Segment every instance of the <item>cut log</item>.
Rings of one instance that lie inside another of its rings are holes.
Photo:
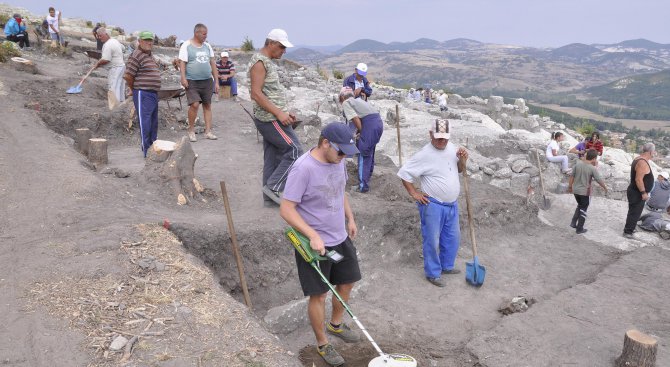
[[[149,182],[157,182],[160,186],[164,186],[169,190],[170,194],[179,205],[187,204],[195,200],[200,201],[205,201],[200,192],[202,189],[195,177],[194,168],[197,157],[188,138],[185,136],[177,143],[166,141],[158,140],[153,143],[148,152],[143,175]]]
[[[89,139],[88,156],[88,160],[92,163],[97,165],[100,164],[108,164],[107,139],[93,138]]]
[[[152,145],[148,151],[147,155],[147,159],[158,163],[166,161],[169,157],[174,151],[177,143],[163,140],[156,140]]]
[[[11,57],[12,65],[17,71],[21,71],[26,72],[32,74],[38,74],[38,70],[36,65],[35,65],[33,61],[20,57]]]
[[[92,132],[87,128],[81,128],[75,130],[76,135],[75,137],[74,146],[76,150],[85,156],[88,156],[89,144],[89,140],[92,136]]]
[[[225,85],[219,87],[219,97],[222,99],[230,99],[231,97],[231,86],[227,85]]]
[[[626,332],[624,340],[624,344],[621,356],[616,359],[615,364],[616,367],[655,367],[657,348],[657,341],[652,337],[633,329]]]

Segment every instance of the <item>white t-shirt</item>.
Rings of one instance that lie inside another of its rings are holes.
[[[403,180],[413,183],[419,177],[422,191],[441,202],[450,203],[457,200],[460,192],[460,184],[459,179],[457,149],[455,145],[449,142],[444,150],[436,149],[430,142],[411,157],[396,174]]]
[[[49,26],[49,31],[50,33],[54,33],[59,32],[59,23],[58,19],[60,15],[60,11],[56,10],[55,12],[55,16],[53,18],[49,15],[47,15],[46,20],[50,27]],[[55,29],[51,29],[52,26]]]
[[[123,58],[123,53],[124,47],[117,39],[109,38],[103,45],[102,50],[102,54],[101,59],[110,61],[110,65],[113,67],[125,65]]]
[[[556,150],[557,154],[559,152],[559,148],[560,149],[557,141],[552,139],[548,145],[546,151],[546,156],[549,157],[553,157],[554,155],[552,151],[552,150]]]
[[[441,94],[438,100],[439,107],[440,106],[447,106],[447,95],[445,94]]]

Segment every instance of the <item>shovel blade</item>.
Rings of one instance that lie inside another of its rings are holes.
[[[72,87],[68,89],[66,93],[71,94],[77,94],[82,92],[82,88],[81,85],[77,85],[77,86]]]
[[[478,256],[474,256],[473,262],[466,262],[466,281],[471,284],[475,286],[479,286],[483,285],[486,273],[485,267],[479,264]]]
[[[547,197],[543,196],[543,200],[541,201],[540,206],[542,210],[548,210],[551,206],[551,202]]]

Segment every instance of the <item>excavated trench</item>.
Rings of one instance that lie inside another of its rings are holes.
[[[575,264],[573,276],[565,276],[562,269],[546,270],[548,277],[533,279],[533,275],[553,262],[552,256],[575,258],[580,256],[558,246],[546,246],[561,230],[539,223],[536,205],[526,206],[526,199],[517,197],[489,185],[472,182],[474,223],[483,264],[488,267],[488,283],[480,289],[464,285],[464,273],[451,280],[445,293],[423,280],[422,269],[420,226],[415,204],[408,200],[395,175],[382,169],[382,174],[375,177],[377,190],[370,196],[355,195],[352,200],[360,232],[355,241],[364,278],[352,298],[352,308],[385,351],[410,354],[417,358],[421,366],[477,366],[482,365],[466,345],[477,332],[491,329],[498,325],[503,316],[496,312],[500,302],[521,292],[541,303],[566,288],[592,279],[612,259],[601,251],[592,250],[588,268],[578,268]],[[292,248],[281,232],[281,228],[271,229],[236,229],[255,315],[263,320],[269,310],[299,303],[304,299],[298,282]],[[204,261],[218,278],[221,286],[239,301],[243,302],[236,265],[228,233],[208,226],[173,224],[172,229],[189,251]],[[304,312],[300,308],[303,319],[286,332],[280,332],[268,326],[291,346],[301,349],[299,357],[305,366],[321,366],[322,360],[314,351],[313,342]],[[349,362],[349,366],[366,366],[376,353],[366,341],[353,345],[338,344],[338,349]],[[460,199],[461,248],[457,266],[463,270],[464,264],[471,256],[464,197]],[[441,337],[448,325],[463,328],[451,332],[455,335]],[[507,275],[511,263],[520,268]],[[452,311],[444,312],[444,307],[454,307]],[[527,264],[525,270],[519,263]]]

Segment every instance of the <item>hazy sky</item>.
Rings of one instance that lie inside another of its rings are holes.
[[[424,37],[442,41],[455,38],[469,38],[484,42],[546,47],[557,47],[574,42],[589,43],[614,43],[629,39],[644,38],[661,43],[670,43],[670,28],[668,24],[670,0],[392,0],[264,0],[193,0],[189,1],[157,0],[128,0],[105,1],[77,0],[23,0],[10,3],[24,7],[33,13],[46,14],[50,5],[62,10],[66,17],[78,17],[118,25],[131,32],[142,29],[152,30],[162,37],[175,33],[179,39],[191,38],[193,25],[199,22],[205,23],[209,30],[209,41],[215,44],[234,46],[241,44],[245,36],[249,36],[257,47],[271,28],[284,28],[287,32],[292,43],[299,45],[345,45],[358,39],[369,38],[384,42],[399,41],[411,41]]]

